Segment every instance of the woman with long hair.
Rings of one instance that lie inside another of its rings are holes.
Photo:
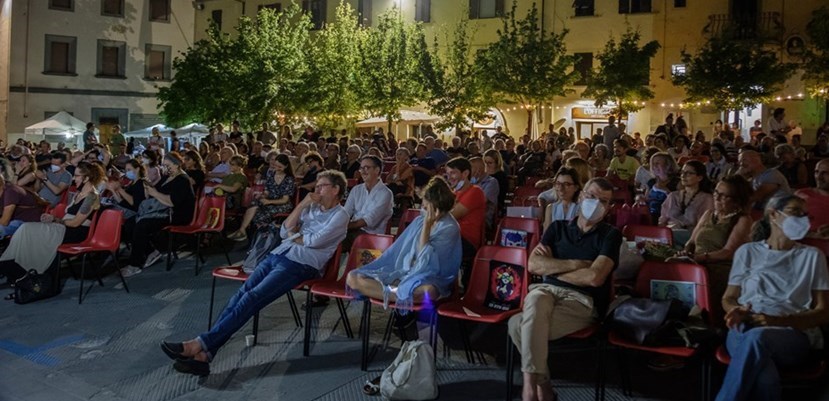
[[[411,197],[414,193],[414,179],[413,168],[409,163],[410,157],[410,153],[408,149],[404,147],[399,147],[395,154],[396,163],[391,169],[386,179],[386,184],[395,196],[406,196]]]
[[[106,186],[112,193],[114,198],[118,203],[119,207],[136,212],[137,212],[140,204],[145,198],[143,181],[146,177],[145,169],[142,163],[135,159],[129,159],[125,166],[124,178],[126,179],[126,183],[116,180],[109,181]]]
[[[195,194],[201,193],[206,176],[205,167],[203,163],[203,160],[200,154],[192,150],[189,150],[183,153],[183,161],[186,175],[192,187]]]
[[[654,223],[658,222],[661,212],[662,205],[670,193],[676,190],[679,183],[678,167],[672,156],[666,152],[658,152],[651,157],[650,164],[650,170],[654,177],[648,183],[648,187],[644,197],[650,213],[653,219]]]
[[[148,149],[143,152],[142,156],[142,160],[146,170],[146,176],[149,181],[152,185],[156,185],[160,181],[161,177],[161,170],[158,165],[159,161],[159,153],[150,149]]]
[[[34,158],[29,154],[23,154],[17,162],[13,164],[14,168],[14,173],[11,178],[10,182],[24,188],[34,190],[35,180],[36,182],[35,170],[36,166],[34,162]]]
[[[583,188],[581,179],[577,171],[573,168],[565,167],[561,167],[555,175],[553,183],[553,188],[556,193],[556,201],[550,204],[546,207],[544,221],[544,229],[555,220],[573,220],[577,215],[578,205],[577,200],[581,189]]]
[[[273,223],[276,215],[290,213],[293,208],[293,198],[296,191],[296,183],[288,155],[270,152],[267,157],[269,167],[265,174],[265,191],[256,197],[252,206],[247,209],[243,217],[241,225],[238,230],[228,235],[228,238],[238,241],[247,241],[247,230],[252,222],[258,230]]]

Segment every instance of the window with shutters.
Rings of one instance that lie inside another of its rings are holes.
[[[124,17],[124,0],[102,0],[101,7],[101,15],[105,16],[118,17]]]
[[[152,80],[167,80],[171,79],[171,58],[172,50],[171,46],[151,44],[146,44],[145,49],[146,60],[145,61],[145,79]]]
[[[76,61],[76,51],[77,37],[53,35],[45,35],[45,42],[44,67],[43,74],[71,75],[75,75]]]
[[[504,0],[469,0],[469,19],[478,19],[502,17],[504,14]]]
[[[361,25],[367,27],[371,26],[372,8],[372,0],[358,0],[357,9],[358,14]]]
[[[588,79],[592,73],[593,63],[593,53],[575,53],[574,55],[576,59],[575,61],[574,70],[580,74],[579,78],[575,85],[587,85]]]
[[[686,6],[686,0],[674,0],[674,7],[677,8],[685,8]]]
[[[49,9],[64,11],[74,11],[74,0],[49,0]]]
[[[651,6],[651,0],[619,0],[619,14],[648,13],[652,11]]]
[[[282,8],[282,4],[280,3],[270,3],[272,4],[267,4],[259,5],[258,7],[258,11],[260,11],[263,9],[270,9],[277,13],[281,12]]]
[[[218,30],[221,30],[222,28],[223,11],[219,9],[220,10],[213,10],[211,13],[211,18],[212,22],[216,24]]]
[[[98,40],[98,60],[96,77],[109,78],[125,78],[126,45],[125,42],[105,40]]]
[[[170,0],[149,0],[149,20],[157,22],[170,22]]]
[[[318,30],[322,28],[326,20],[327,0],[303,0],[302,5],[303,11],[310,14],[311,21],[313,25],[312,29]]]
[[[595,16],[595,0],[575,0],[573,3],[574,10],[575,12],[575,16]]]
[[[419,22],[424,22],[426,23],[431,22],[430,12],[431,6],[431,0],[416,0],[415,20]]]

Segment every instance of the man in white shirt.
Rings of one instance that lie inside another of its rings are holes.
[[[392,192],[380,179],[383,163],[378,157],[370,155],[361,158],[359,171],[364,182],[352,188],[348,195],[345,206],[345,210],[351,217],[348,227],[348,233],[343,243],[343,251],[350,251],[353,240],[362,233],[385,234],[387,224],[392,214],[394,196]]]

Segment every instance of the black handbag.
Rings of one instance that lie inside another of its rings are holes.
[[[629,298],[617,306],[613,311],[612,320],[619,333],[627,339],[641,345],[666,345],[666,338],[671,332],[676,333],[675,324],[671,322],[683,321],[688,315],[689,310],[679,301],[674,299],[666,300],[655,300],[648,298]]]
[[[59,293],[54,277],[48,271],[43,274],[39,274],[34,270],[29,270],[24,276],[16,280],[14,284],[15,292],[14,302],[18,304],[25,304],[55,296]]]

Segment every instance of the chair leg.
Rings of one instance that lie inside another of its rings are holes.
[[[166,270],[169,271],[172,269],[173,263],[173,236],[176,235],[172,232],[168,232],[168,245],[166,257]]]
[[[436,367],[437,357],[437,351],[438,329],[437,331],[438,317],[437,310],[433,309],[430,315],[430,320],[429,324],[430,328],[430,333],[429,342],[432,348],[433,354],[433,361]]]
[[[702,381],[701,396],[703,401],[711,401],[711,363],[710,358],[704,355],[700,355],[701,359],[702,359],[701,364],[701,383]]]
[[[212,320],[215,294],[216,278],[214,275],[213,277],[211,289],[211,294],[209,308],[209,313],[208,332],[212,327]]]
[[[200,256],[201,248],[200,250],[201,238],[201,233],[197,233],[196,236],[196,255],[195,270],[194,275],[198,276],[200,269],[200,260],[201,262]]]
[[[514,377],[514,345],[509,335],[507,335],[506,356],[506,401],[512,401],[513,397]]]
[[[306,307],[305,309],[306,315],[304,331],[303,348],[303,356],[308,356],[310,349],[310,343],[312,320],[312,309],[311,305],[312,301],[312,294],[309,289],[306,296]]]
[[[392,311],[388,319],[382,340],[383,350],[387,349],[390,341],[392,327],[395,320],[395,311]],[[405,331],[401,329],[400,334],[401,338],[405,339]]]
[[[354,339],[353,333],[344,303],[341,298],[336,298],[337,305],[340,312],[340,316],[343,322],[343,326],[349,339]]]
[[[99,283],[99,286],[104,287],[101,274],[101,269],[103,266],[98,267],[100,266],[93,265],[93,266],[95,269],[96,274],[97,278],[97,282]]]
[[[473,364],[474,362],[474,357],[473,357],[469,338],[463,319],[456,319],[459,329],[459,333],[461,337],[464,350],[468,363]]]
[[[79,298],[79,304],[82,304],[83,299],[85,296],[84,286],[85,272],[86,252],[82,256],[82,263],[80,279]],[[87,294],[94,286],[94,281],[86,292]]]
[[[361,321],[360,334],[362,338],[361,370],[366,372],[369,361],[369,336],[370,326],[371,308],[370,301],[366,299],[363,302],[363,309]]]
[[[257,345],[258,341],[259,323],[259,319],[260,315],[257,311],[254,316],[253,326],[253,330],[254,340],[253,345]]]
[[[291,291],[288,291],[287,295],[292,314],[294,318],[296,326],[299,328],[303,327],[302,326],[301,317],[300,317],[296,303]]]
[[[127,284],[120,270],[120,267],[117,258],[117,253],[113,252],[112,254],[113,258],[113,263],[115,267],[124,288],[127,293],[129,293],[130,292]]]
[[[632,396],[632,383],[630,375],[630,371],[628,367],[627,359],[627,355],[625,355],[625,350],[620,347],[617,349],[617,353],[618,369],[619,367],[623,395],[630,397]]]

